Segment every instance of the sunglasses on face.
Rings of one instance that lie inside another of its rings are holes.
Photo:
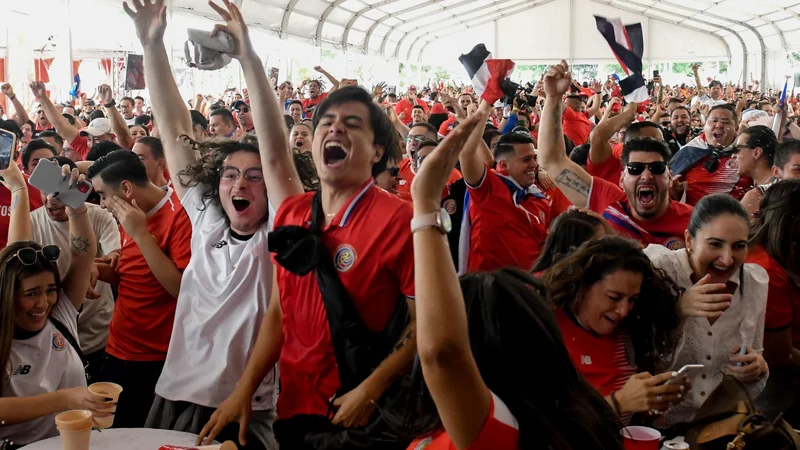
[[[243,107],[236,110],[237,113],[249,113],[250,111],[250,109],[246,107]]]
[[[60,248],[55,245],[47,245],[40,250],[30,247],[22,248],[15,253],[14,257],[18,258],[23,265],[29,266],[35,264],[37,261],[39,253],[48,261],[52,262],[57,261],[60,255]]]
[[[389,167],[391,168],[387,168],[386,171],[391,177],[397,177],[399,174],[400,168],[398,167]]]
[[[425,140],[425,137],[423,136],[409,136],[405,138],[405,141],[407,144],[412,142],[412,141],[417,143],[418,144]]]
[[[640,162],[629,162],[626,167],[627,171],[630,175],[637,176],[642,174],[646,168],[650,170],[651,174],[656,175],[661,175],[665,173],[667,166],[665,162],[661,161],[657,161],[653,162],[646,163]]]

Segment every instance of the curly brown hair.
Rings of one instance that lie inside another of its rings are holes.
[[[588,241],[556,263],[545,276],[548,298],[553,306],[573,311],[580,307],[584,292],[608,274],[621,270],[642,274],[643,280],[639,296],[631,311],[621,324],[628,332],[633,348],[633,359],[639,371],[653,371],[665,361],[675,348],[677,337],[675,331],[680,323],[676,305],[683,291],[662,269],[656,268],[642,250],[638,242],[618,236],[607,236]]]

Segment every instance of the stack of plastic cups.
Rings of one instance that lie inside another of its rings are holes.
[[[63,450],[88,450],[91,436],[91,431],[93,426],[92,413],[87,410],[72,410],[58,414],[55,418],[55,422],[60,434]]]

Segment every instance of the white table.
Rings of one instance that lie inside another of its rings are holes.
[[[106,429],[102,431],[94,430],[91,435],[90,450],[157,450],[163,445],[170,445],[190,447],[195,445],[197,435],[175,431],[140,428],[134,429]],[[22,447],[26,450],[62,450],[61,437],[54,437]]]

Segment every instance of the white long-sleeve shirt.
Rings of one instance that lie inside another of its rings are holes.
[[[687,364],[703,364],[706,368],[693,372],[692,387],[683,402],[669,409],[656,424],[659,428],[665,428],[678,424],[692,421],[700,407],[722,381],[724,371],[730,363],[732,350],[744,344],[760,354],[763,350],[764,325],[769,277],[763,268],[754,264],[745,264],[728,281],[737,285],[730,307],[711,325],[706,317],[688,317],[669,366],[660,371],[676,371]],[[650,245],[644,250],[655,266],[665,271],[669,277],[686,291],[694,285],[691,279],[692,270],[686,249],[673,251],[659,245]],[[756,381],[745,385],[750,397],[755,398],[763,390],[767,379],[767,374]]]

